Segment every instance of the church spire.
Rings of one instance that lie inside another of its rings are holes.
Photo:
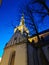
[[[24,15],[25,14],[23,14],[20,21],[20,25],[14,29],[14,31],[15,33],[18,29],[23,35],[24,31],[27,33],[29,33],[29,31],[25,25],[24,21],[25,23]]]

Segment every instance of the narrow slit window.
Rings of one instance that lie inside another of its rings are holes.
[[[10,59],[10,64],[8,65],[14,65],[15,57],[15,52],[13,52]]]

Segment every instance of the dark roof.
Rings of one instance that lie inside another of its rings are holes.
[[[39,33],[38,34],[38,35],[39,35],[49,32],[49,29],[43,31]],[[37,36],[37,34],[34,34],[31,36],[29,37],[32,37]]]
[[[6,48],[13,45],[17,44],[21,42],[21,43],[25,42],[26,38],[26,37],[23,36],[20,32],[21,31],[16,31],[16,33],[14,33],[14,34],[11,38],[9,42],[5,45],[5,49]]]

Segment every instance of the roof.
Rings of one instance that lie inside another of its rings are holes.
[[[11,38],[7,44],[6,42],[5,48],[6,48],[13,45],[26,42],[26,37],[22,35],[20,31],[18,29]]]
[[[16,44],[23,43],[27,41],[27,37],[22,34],[21,33],[19,30],[17,30],[12,37],[8,43],[6,44],[5,48]],[[45,39],[48,35],[49,37],[49,30],[45,30],[47,31],[44,31],[40,33],[39,32],[39,37],[44,37]],[[31,43],[32,41],[33,39],[36,44],[38,41],[38,39],[36,35],[35,35],[31,37],[28,37],[28,39]]]

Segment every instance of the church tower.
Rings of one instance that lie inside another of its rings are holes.
[[[5,45],[4,52],[1,63],[1,65],[27,65],[27,40],[26,36],[29,35],[29,31],[26,27],[24,21],[25,21],[24,18],[24,14],[21,18],[20,25],[14,29],[14,34],[8,43]]]
[[[42,41],[44,42],[41,41],[39,43],[38,40],[36,36],[35,36],[31,38],[26,39],[28,38],[26,37],[29,37],[29,31],[25,25],[24,21],[25,23],[24,15],[22,15],[19,26],[14,29],[14,33],[12,37],[5,46],[4,51],[3,58],[2,56],[1,64],[0,65],[49,65],[49,56],[48,51],[45,53],[44,53],[46,50],[46,49],[45,50],[44,47],[40,47],[39,44],[41,42],[43,43],[41,44],[45,43],[49,43],[49,42],[45,41],[47,42]],[[48,34],[49,34],[49,32],[46,34],[47,33],[39,35],[41,37],[42,35],[44,40],[44,36]],[[45,48],[46,48],[48,47],[45,46]],[[43,48],[44,49],[44,51],[43,53]],[[47,53],[47,54],[46,55],[46,53]]]

